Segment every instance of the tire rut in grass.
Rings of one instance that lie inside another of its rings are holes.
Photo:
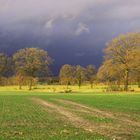
[[[129,118],[131,117],[127,114],[123,113],[117,113],[106,111],[91,107],[78,103],[72,101],[60,99],[56,99],[54,100],[64,104],[70,105],[77,109],[80,109],[81,111],[89,113],[95,115],[93,116],[105,117],[109,118],[114,119],[123,123],[126,123],[128,125],[135,126],[140,128],[140,122],[137,122]]]
[[[83,128],[83,129],[92,133],[98,133],[105,136],[112,137],[110,138],[115,139],[120,140],[118,139],[128,140],[128,139],[131,135],[131,133],[129,132],[125,132],[124,134],[124,132],[120,127],[118,131],[118,128],[112,127],[112,125],[99,124],[90,122],[89,120],[84,119],[84,118],[79,116],[63,107],[47,101],[41,100],[43,99],[36,98],[32,98],[33,101],[41,105],[45,108],[50,108],[64,117],[65,117],[64,121],[67,121],[74,125],[75,127],[79,128]]]

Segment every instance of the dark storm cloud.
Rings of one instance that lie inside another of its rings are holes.
[[[120,34],[140,30],[140,1],[138,0],[100,0],[58,0],[60,1],[54,0],[0,0],[0,49],[11,54],[16,50],[20,48],[34,46],[38,46],[47,49],[52,56],[55,60],[55,65],[60,66],[65,63],[79,64],[85,65],[91,63],[98,65],[100,64],[102,56],[102,50],[105,46],[105,43],[114,37],[118,36]]]

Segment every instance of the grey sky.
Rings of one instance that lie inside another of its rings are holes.
[[[102,50],[106,45],[104,44],[114,37],[116,37],[120,34],[136,31],[140,31],[140,0],[0,0],[0,47],[1,51],[4,51],[9,53],[23,47],[38,46],[47,49],[54,58],[59,66],[64,63],[80,63],[84,65],[92,62],[96,64],[101,62]],[[63,59],[62,54],[67,55],[65,60]],[[70,55],[66,54],[70,53]]]
[[[15,26],[20,26],[22,29],[23,25],[31,26],[29,25],[31,24],[37,24],[35,23],[41,24],[45,26],[46,24],[50,24],[51,28],[53,26],[57,26],[57,24],[55,24],[55,21],[60,18],[64,20],[69,20],[69,22],[74,22],[72,21],[80,20],[79,22],[85,21],[87,23],[91,21],[94,25],[94,21],[99,20],[103,22],[104,22],[104,20],[138,20],[140,17],[140,1],[138,0],[85,0],[58,0],[45,0],[0,0],[0,25],[6,28],[15,28]]]

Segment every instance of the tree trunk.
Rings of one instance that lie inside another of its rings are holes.
[[[121,88],[120,82],[121,84],[120,80],[117,80],[117,84],[118,88]]]
[[[69,84],[67,82],[66,88],[68,89],[69,88]]]
[[[20,83],[19,85],[19,90],[23,89],[22,88],[22,85]]]
[[[93,82],[92,81],[90,82],[91,88],[92,90],[93,88]]]
[[[79,79],[78,84],[80,90],[81,84],[81,79]]]
[[[138,88],[140,88],[140,78],[138,81]]]
[[[32,90],[33,78],[31,78],[30,81],[29,86],[29,90]]]
[[[124,90],[127,91],[128,91],[128,87],[129,83],[128,81],[129,77],[129,71],[127,69],[125,72],[125,81]]]

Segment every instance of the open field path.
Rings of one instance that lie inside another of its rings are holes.
[[[83,128],[83,129],[92,133],[98,133],[102,135],[110,137],[111,139],[118,140],[131,140],[131,136],[135,133],[135,130],[128,128],[126,128],[126,124],[123,124],[123,126],[120,124],[119,123],[115,125],[110,123],[107,124],[103,123],[96,123],[90,121],[90,120],[83,118],[85,117],[80,116],[72,111],[73,110],[68,109],[63,106],[50,102],[43,100],[39,98],[32,98],[33,101],[38,104],[42,105],[47,112],[46,108],[52,109],[55,112],[61,115],[63,119],[63,120],[67,122],[69,122],[75,126],[75,127],[79,128]],[[88,107],[81,104],[76,103],[69,101],[59,100],[59,101],[71,104],[72,106],[72,104],[77,107],[74,109],[77,111],[83,109],[83,111],[91,111],[91,109],[93,109],[92,112],[99,112],[97,113],[104,115],[102,116],[106,116],[110,118],[113,118],[113,116],[112,114],[107,112],[103,112],[100,110]]]
[[[68,105],[74,108],[74,110],[77,109],[82,112],[88,113],[92,114],[97,117],[107,117],[113,119],[114,119],[121,122],[122,123],[126,123],[127,125],[139,127],[140,129],[140,122],[136,121],[134,121],[131,117],[131,115],[125,113],[117,112],[113,112],[104,110],[100,110],[100,109],[87,106],[82,104],[67,100],[59,99],[55,99],[56,101],[66,105]]]

